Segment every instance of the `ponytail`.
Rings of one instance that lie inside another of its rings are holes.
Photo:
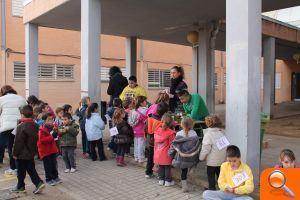
[[[91,118],[92,113],[94,113],[99,107],[100,106],[96,103],[92,103],[88,108],[87,110],[87,114],[86,118],[89,119]]]

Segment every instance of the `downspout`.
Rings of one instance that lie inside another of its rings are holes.
[[[6,83],[6,25],[5,8],[5,0],[1,0],[1,48],[2,60],[3,58],[2,63],[3,85],[7,84]]]
[[[211,53],[210,51],[211,55],[211,62],[213,66],[212,66],[214,70],[211,73],[211,74],[213,81],[213,89],[215,90],[214,77],[215,79],[215,43],[217,35],[219,31],[219,27],[220,23],[219,21],[213,21],[212,24],[212,29],[210,37],[210,47]],[[215,101],[215,91],[214,93],[213,97],[214,103]]]

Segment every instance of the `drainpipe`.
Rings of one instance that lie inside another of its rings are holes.
[[[139,57],[140,62],[140,66],[141,74],[142,85],[143,85],[147,84],[145,82],[145,80],[148,80],[143,76],[145,75],[144,62],[144,43],[142,39],[138,40],[140,41],[140,57],[139,55],[140,59]]]
[[[2,65],[2,71],[3,85],[7,84],[6,83],[6,26],[5,9],[5,0],[1,0],[1,47]]]
[[[214,70],[211,75],[213,79],[213,83],[214,82],[215,74],[215,43],[217,35],[219,31],[219,23],[220,25],[219,21],[213,21],[212,24],[212,29],[210,37],[210,44],[211,62],[213,66],[212,67]],[[215,102],[215,84],[213,90],[214,90],[213,94],[214,92],[213,98],[213,102]]]

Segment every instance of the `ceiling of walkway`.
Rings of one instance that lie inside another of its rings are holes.
[[[186,40],[186,36],[189,31],[197,29],[202,23],[216,19],[225,19],[225,0],[149,0],[101,0],[102,12],[102,34],[122,36],[136,36],[141,39],[165,42],[185,45],[189,45]],[[32,21],[42,26],[57,28],[80,31],[80,0],[71,0],[39,17]],[[262,8],[263,12],[300,5],[300,0],[262,0],[263,4]],[[216,48],[220,50],[225,50],[225,26],[219,32],[216,43]]]

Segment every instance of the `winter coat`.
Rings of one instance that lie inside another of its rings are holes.
[[[157,114],[157,110],[158,104],[152,104],[148,109],[146,113],[147,117],[148,116],[156,115]]]
[[[154,147],[154,132],[160,128],[162,124],[161,120],[160,119],[160,118],[155,115],[152,115],[154,116],[148,118],[146,122],[146,132],[145,130],[146,136],[146,141],[147,147]]]
[[[177,94],[179,92],[183,90],[187,90],[188,88],[187,84],[184,82],[182,77],[178,77],[177,79],[171,79],[170,95],[171,94],[174,96],[170,98],[169,103],[170,107],[170,111],[175,112],[175,110],[181,103]]]
[[[132,110],[129,114],[128,121],[129,125],[132,126],[134,133],[134,137],[144,137],[145,133],[144,129],[145,127],[145,122],[147,118],[146,111],[147,113],[147,108],[145,107],[140,107],[140,108]]]
[[[60,146],[63,147],[77,147],[77,138],[76,138],[79,132],[79,127],[73,120],[72,123],[65,127],[68,127],[68,130],[64,133],[59,133],[60,137],[59,142],[60,140]]]
[[[114,141],[117,144],[131,144],[133,141],[133,130],[131,126],[125,121],[124,120],[120,123],[115,125],[118,130],[118,132],[119,134],[115,136]]]
[[[107,94],[111,96],[110,99],[109,106],[112,106],[112,103],[114,98],[118,98],[124,89],[128,84],[126,77],[124,77],[121,73],[117,73],[112,77],[111,77],[107,91]]]
[[[190,168],[197,164],[199,160],[199,154],[201,147],[200,141],[198,136],[186,137],[179,135],[177,135],[172,143],[171,147],[169,151],[169,155],[173,158],[172,164],[175,168],[179,168],[183,169],[186,168]]]
[[[88,141],[95,141],[100,139],[103,137],[103,133],[101,132],[105,129],[105,125],[99,113],[92,113],[91,117],[88,119],[86,119],[85,129]]]
[[[216,144],[216,141],[225,135],[222,129],[216,128],[208,128],[203,130],[204,137],[203,138],[202,145],[202,149],[200,153],[199,159],[201,160],[205,160],[205,158],[207,162],[207,166],[221,166],[221,165],[226,159],[226,148],[219,150]]]
[[[15,94],[11,94],[9,93],[5,95],[0,97],[0,133],[6,131],[15,129],[17,127],[17,123],[20,118],[21,120],[20,108],[27,104],[26,99],[21,96]]]
[[[38,150],[40,158],[42,159],[46,156],[50,156],[49,155],[58,153],[58,149],[55,141],[48,128],[44,126],[41,126],[39,129],[38,137],[39,135],[37,146],[38,146]]]
[[[169,155],[168,152],[173,141],[175,137],[175,134],[173,130],[169,129],[164,130],[163,128],[159,128],[158,130],[154,132],[154,163],[158,165],[171,165],[172,163],[172,159]]]
[[[83,105],[83,106],[79,108],[76,112],[76,114],[79,118],[79,122],[80,128],[81,130],[85,130],[86,115],[86,111],[88,107],[87,105]]]
[[[147,94],[143,87],[142,87],[138,85],[134,88],[132,88],[128,86],[124,88],[124,89],[121,94],[119,98],[123,101],[128,97],[135,98],[138,96],[143,96],[147,97]]]
[[[17,126],[16,130],[16,134],[13,149],[13,156],[17,156],[17,159],[30,160],[34,159],[34,157],[37,153],[38,130],[38,125],[32,120],[34,119],[25,119],[20,121],[22,122]]]

